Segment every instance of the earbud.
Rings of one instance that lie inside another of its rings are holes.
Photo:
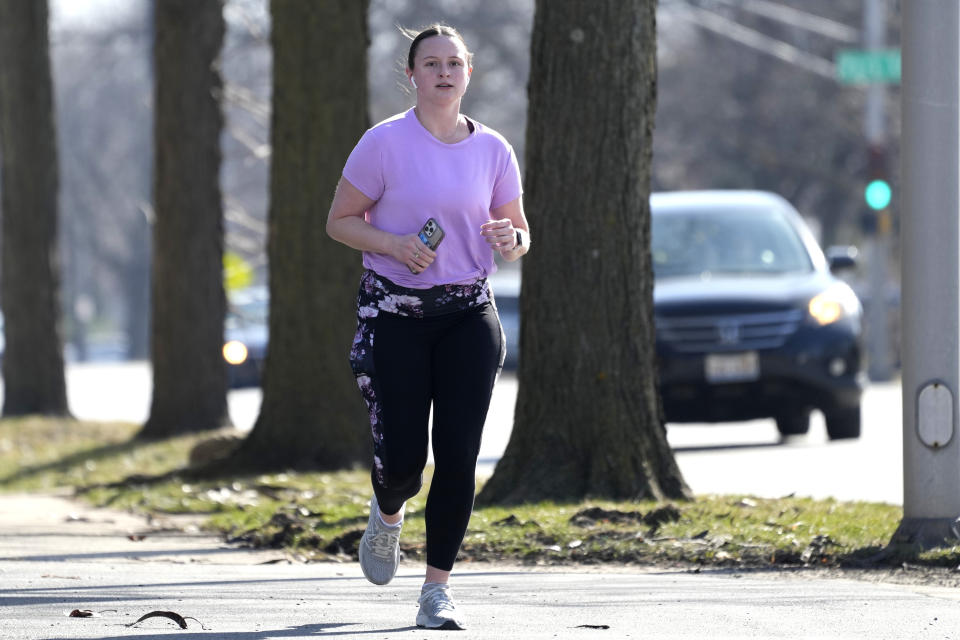
[[[411,75],[410,80],[414,88],[418,88],[417,84],[414,77],[412,77]]]

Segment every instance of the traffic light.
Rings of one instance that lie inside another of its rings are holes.
[[[878,211],[884,210],[889,206],[892,196],[892,191],[890,185],[886,180],[880,179],[875,179],[868,184],[865,190],[865,199],[868,206],[872,209]]]

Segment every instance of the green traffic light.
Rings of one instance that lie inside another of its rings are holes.
[[[884,209],[890,204],[892,196],[892,191],[888,182],[881,179],[870,181],[865,190],[865,198],[869,207],[878,211]]]

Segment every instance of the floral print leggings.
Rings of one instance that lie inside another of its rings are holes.
[[[422,473],[427,460],[429,415],[433,411],[432,437],[435,468],[426,508],[427,564],[443,570],[451,570],[472,512],[475,487],[475,468],[490,397],[505,356],[505,342],[490,288],[485,279],[469,285],[445,285],[422,290],[403,288],[369,270],[363,274],[358,299],[358,326],[349,360],[369,412],[374,454],[371,476],[378,503],[385,513],[395,513],[422,488]]]

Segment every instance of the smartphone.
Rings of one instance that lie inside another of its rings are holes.
[[[422,243],[426,245],[429,249],[434,250],[438,247],[445,235],[445,233],[434,218],[429,218],[418,233],[418,237]],[[410,272],[416,274],[419,272],[408,266]]]
[[[418,237],[426,246],[432,250],[436,250],[444,237],[445,233],[434,218],[429,218],[418,233]]]

